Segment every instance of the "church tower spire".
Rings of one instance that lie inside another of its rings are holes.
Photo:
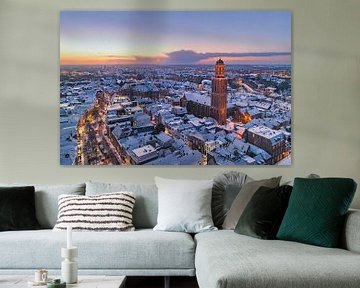
[[[215,63],[215,75],[212,80],[212,87],[211,102],[212,116],[217,120],[219,124],[223,125],[226,124],[227,114],[227,79],[225,76],[225,64],[221,58]]]

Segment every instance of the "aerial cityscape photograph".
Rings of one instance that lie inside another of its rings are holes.
[[[61,11],[60,19],[60,165],[291,165],[292,149],[291,12],[287,11]]]

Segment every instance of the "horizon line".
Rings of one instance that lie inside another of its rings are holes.
[[[134,64],[114,64],[104,63],[102,64],[60,64],[60,66],[214,66],[215,64],[194,63],[188,64],[190,63],[176,64],[156,64],[152,63]],[[243,64],[239,64],[229,63],[231,64],[226,64],[226,66],[290,66],[293,64],[291,63],[259,63],[249,64],[251,63]]]

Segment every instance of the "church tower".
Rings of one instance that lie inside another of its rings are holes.
[[[226,124],[227,114],[227,79],[225,76],[225,66],[223,60],[219,59],[215,65],[215,75],[212,80],[212,87],[211,102],[212,116],[217,120],[220,125]]]

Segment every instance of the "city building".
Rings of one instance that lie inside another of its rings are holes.
[[[212,110],[212,116],[217,120],[219,124],[224,125],[226,124],[227,114],[227,85],[228,81],[225,75],[225,65],[223,60],[219,59],[215,65],[215,75],[212,80],[211,106]]]
[[[148,145],[138,148],[132,150],[130,154],[131,160],[132,163],[138,165],[143,164],[157,158],[158,156],[156,149],[151,145]]]
[[[247,136],[247,141],[252,144],[264,150],[271,155],[271,159],[269,164],[274,164],[281,160],[286,147],[285,142],[285,138],[283,132],[281,131],[271,129],[265,126],[259,126],[253,127],[248,129]]]
[[[220,125],[225,125],[228,113],[227,92],[227,85],[228,81],[225,75],[225,65],[223,60],[219,59],[215,65],[215,75],[212,79],[211,83],[212,83],[211,97],[198,93],[188,92],[180,99],[180,103],[182,107],[186,107],[187,111],[192,114],[198,117],[211,117],[215,118]]]
[[[136,97],[144,97],[155,98],[155,99],[160,97],[160,91],[153,83],[147,82],[143,83],[126,83],[120,88],[120,92],[124,95],[129,96],[132,100]]]

